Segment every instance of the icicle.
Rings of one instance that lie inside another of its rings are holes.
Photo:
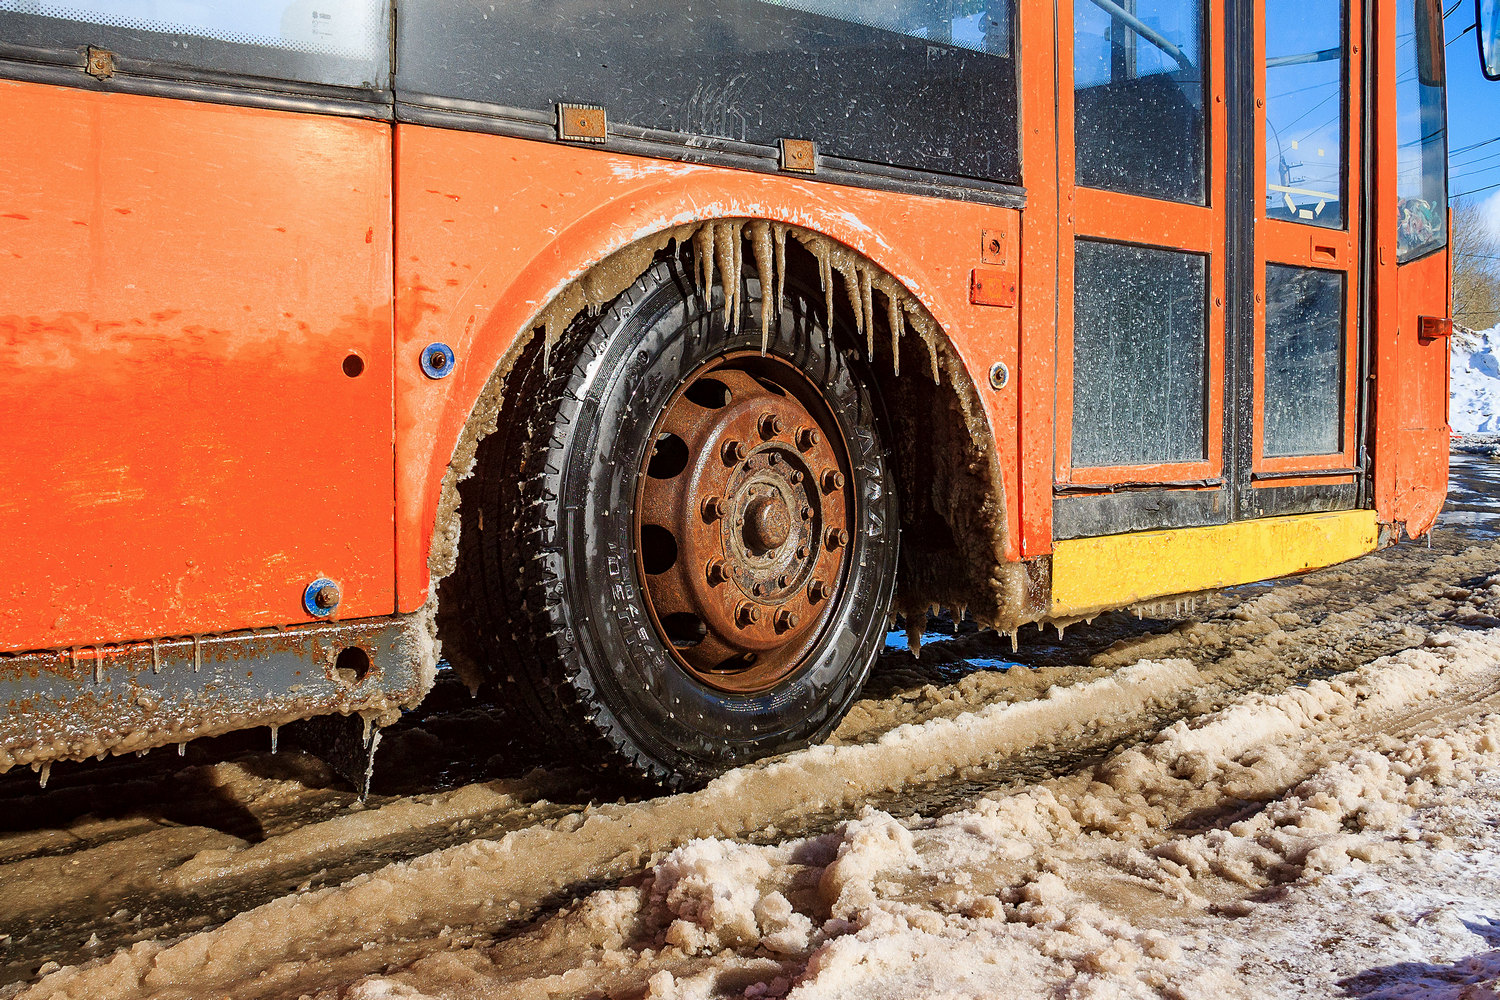
[[[101,762],[105,760],[109,753],[105,750],[100,750],[96,755],[96,760]]]
[[[98,645],[93,647],[94,656],[93,677],[95,685],[102,683],[102,655]]]
[[[1062,622],[1055,622],[1054,625],[1058,641],[1061,642],[1064,638],[1066,623]]]
[[[706,304],[711,307],[711,294],[714,272],[715,225],[711,222],[703,224],[694,235],[693,240],[698,266],[700,286]]]
[[[201,637],[194,634],[193,639],[194,656],[193,669],[195,673],[199,672],[202,664],[201,649]]]
[[[50,776],[51,761],[41,764],[39,772],[39,785],[40,789],[46,789]]]
[[[186,742],[179,742],[177,745],[178,756],[181,757],[185,756],[186,746]]]
[[[158,640],[154,639],[151,640],[152,658],[152,668],[154,674],[159,674],[161,665],[160,660],[160,653]]]
[[[736,225],[734,229],[734,236],[732,244],[733,254],[733,271],[735,286],[735,298],[732,322],[732,329],[738,333],[741,325],[744,298],[742,293],[743,255],[744,244],[742,226]]]
[[[76,673],[78,667],[77,652],[76,647],[70,647],[69,652],[72,670]]]
[[[893,375],[900,377],[900,354],[899,347],[900,335],[904,327],[904,317],[896,295],[890,289],[884,289],[887,301],[887,311],[888,323],[890,328]]]
[[[372,720],[370,716],[362,716],[363,725],[362,742],[362,746],[368,748],[370,744],[372,725]]]
[[[714,253],[717,266],[720,273],[720,281],[723,292],[723,319],[727,328],[732,332],[738,328],[730,323],[735,314],[739,290],[739,273],[735,270],[736,256],[736,245],[739,240],[738,227],[730,223],[724,223],[715,227]]]
[[[1011,652],[1016,653],[1019,649],[1019,629],[1013,629],[1008,632],[1010,642]]]
[[[842,279],[851,310],[854,314],[856,322],[856,334],[861,336],[864,332],[864,315],[860,293],[860,282],[857,268],[851,268],[846,264],[841,264],[836,267]]]
[[[269,726],[270,734],[270,742],[271,752],[273,755],[277,754],[278,750],[279,725],[273,724]]]
[[[786,227],[779,225],[772,225],[772,231],[775,247],[775,296],[776,310],[778,315],[783,307],[786,266],[785,265]]]
[[[873,361],[874,353],[874,339],[875,335],[874,324],[873,289],[871,277],[868,271],[863,268],[856,268],[855,272],[859,283],[861,306],[862,323],[866,329],[868,358]]]
[[[920,659],[924,621],[919,623],[918,618],[925,620],[925,612],[920,616],[907,616],[906,633],[909,649],[914,659]]]
[[[767,280],[768,275],[775,281],[774,256],[770,224],[762,220],[756,220],[749,223],[750,238],[761,291],[761,356],[767,354],[773,298],[770,284]]]

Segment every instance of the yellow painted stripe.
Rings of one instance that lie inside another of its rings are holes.
[[[1052,616],[1062,617],[1127,606],[1144,600],[1214,589],[1287,575],[1333,564],[1370,552],[1378,546],[1379,528],[1374,511],[1362,510],[1256,519],[1215,526],[1152,531],[1055,542],[1052,566]]]

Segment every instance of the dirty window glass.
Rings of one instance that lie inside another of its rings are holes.
[[[29,0],[0,0],[0,40],[6,48],[43,47],[76,52],[87,45],[108,49],[122,61],[122,69],[154,76],[171,75],[169,67],[175,66],[338,86],[387,87],[389,6],[385,0],[298,0],[269,3],[222,3],[188,0],[87,0],[40,3]]]
[[[404,0],[398,7],[398,88],[401,101],[443,109],[459,99],[501,117],[545,125],[558,102],[604,106],[612,135],[701,146],[696,137],[750,145],[756,153],[784,138],[813,139],[822,156],[1008,183],[1020,182],[1011,0],[783,0],[598,0],[536,0],[461,5],[442,0]]]
[[[1206,458],[1206,258],[1190,253],[1078,239],[1075,254],[1074,381],[1072,463],[1075,467],[1121,466],[1200,461]]]
[[[1397,0],[1397,70],[1395,78],[1397,129],[1398,262],[1410,259],[1440,248],[1447,243],[1447,149],[1442,12],[1433,0]]]
[[[1079,185],[1196,204],[1205,204],[1205,142],[1203,47],[1203,12],[1201,0],[1074,0],[1074,62],[1076,179]]]
[[[1265,164],[1267,217],[1329,228],[1343,228],[1345,179],[1343,138],[1346,105],[1342,0],[1267,0],[1265,7]]]
[[[1344,330],[1344,273],[1281,265],[1268,265],[1266,277],[1265,380],[1263,451],[1266,457],[1329,455],[1342,452],[1345,369]]]

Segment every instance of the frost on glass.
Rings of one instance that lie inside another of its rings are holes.
[[[1410,259],[1441,247],[1447,242],[1447,149],[1442,12],[1434,0],[1397,0],[1397,44],[1396,97],[1397,137],[1398,260]]]
[[[1075,255],[1074,381],[1072,463],[1075,467],[1123,466],[1200,461],[1206,458],[1206,259],[1196,254],[1084,240],[1078,240]]]
[[[1263,453],[1267,457],[1331,455],[1341,452],[1344,402],[1344,273],[1280,265],[1266,266],[1265,376]]]
[[[1074,0],[1074,64],[1076,180],[1084,186],[1196,204],[1205,204],[1205,138],[1202,5],[1200,0]]]
[[[775,6],[796,9],[823,16],[979,52],[1011,56],[1010,0],[838,0],[761,0]]]
[[[1267,217],[1339,229],[1344,225],[1344,122],[1345,116],[1344,13],[1342,0],[1267,0],[1265,7],[1265,164]]]

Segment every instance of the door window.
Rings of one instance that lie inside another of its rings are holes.
[[[1343,228],[1345,80],[1342,0],[1267,0],[1265,7],[1265,168],[1267,217],[1332,228]]]
[[[1074,0],[1075,171],[1078,185],[1201,205],[1206,203],[1203,50],[1203,8],[1200,0]]]
[[[1270,264],[1266,268],[1266,326],[1265,345],[1264,454],[1268,457],[1331,455],[1343,451],[1342,431],[1344,404],[1344,276],[1343,272]]]
[[[1110,467],[1195,462],[1205,459],[1207,336],[1205,299],[1207,292],[1206,258],[1200,254],[1080,239],[1075,244],[1074,368],[1072,462],[1075,467]]]

